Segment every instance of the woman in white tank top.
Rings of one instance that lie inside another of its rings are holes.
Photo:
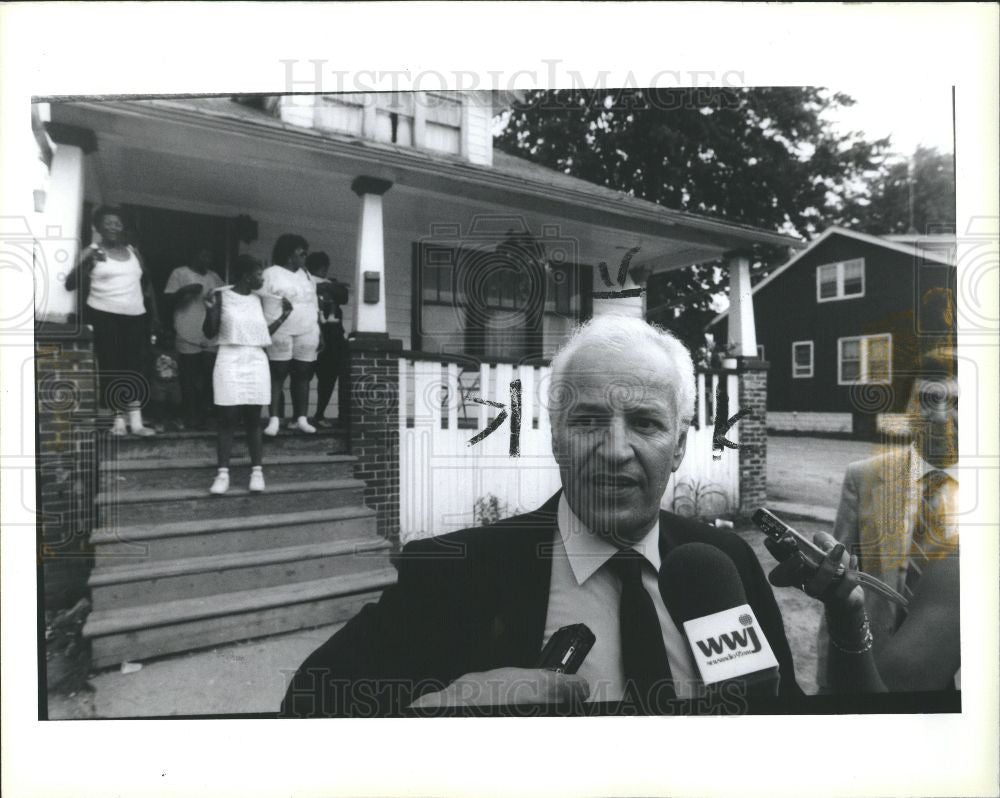
[[[141,436],[153,435],[155,431],[143,425],[140,400],[148,393],[144,375],[149,333],[159,331],[159,321],[151,284],[146,276],[140,255],[134,247],[126,243],[123,211],[115,206],[102,206],[94,211],[93,224],[101,237],[101,244],[92,244],[82,252],[77,266],[66,279],[65,286],[70,291],[79,289],[84,320],[93,327],[95,353],[100,381],[101,403],[117,411],[111,434],[126,435],[126,426],[122,411],[127,410],[132,433]]]

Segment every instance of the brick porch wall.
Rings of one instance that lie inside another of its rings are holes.
[[[379,535],[399,546],[399,391],[398,364],[403,342],[375,334],[357,334],[350,339],[351,359],[351,402],[349,422],[351,452],[357,459],[354,469],[354,477],[365,482],[364,499],[366,506],[377,512],[377,528]]]
[[[766,412],[768,363],[760,360],[743,359],[740,364],[739,384],[740,408],[751,408],[754,414],[741,420],[739,426],[740,443],[748,446],[739,450],[740,493],[740,516],[748,516],[756,509],[766,504],[767,494],[766,476],[767,468],[767,423]]]
[[[47,323],[37,325],[35,337],[37,534],[38,556],[43,578],[46,610],[67,608],[87,593],[87,581],[92,565],[89,537],[95,521],[94,507],[97,485],[97,385],[91,332],[89,328]]]

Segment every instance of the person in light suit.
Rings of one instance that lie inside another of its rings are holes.
[[[740,536],[659,510],[668,480],[683,460],[695,397],[694,370],[688,350],[670,334],[639,319],[601,316],[580,328],[552,361],[549,399],[553,449],[563,488],[536,511],[498,522],[408,544],[401,553],[398,581],[303,662],[289,685],[280,713],[286,717],[382,715],[472,705],[537,705],[590,701],[614,703],[636,694],[641,711],[650,693],[637,690],[638,684],[666,688],[667,697],[695,698],[700,684],[693,658],[658,589],[659,564],[676,546],[696,540],[716,547],[735,563],[750,604],[780,665],[780,696],[801,696],[778,605],[754,552]],[[536,668],[543,645],[561,626],[586,622],[597,641],[576,676]]]
[[[953,351],[939,348],[924,355],[907,405],[913,444],[850,465],[846,471],[833,536],[858,558],[861,569],[890,585],[911,600],[908,610],[869,590],[865,595],[875,662],[882,680],[890,691],[923,691],[947,689],[956,684],[960,663],[959,634],[959,571],[957,515],[958,485],[958,389]],[[822,690],[831,691],[831,658],[841,655],[837,641],[821,626],[819,645],[819,682]]]

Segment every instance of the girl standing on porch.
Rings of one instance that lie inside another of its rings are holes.
[[[287,323],[274,337],[267,351],[271,373],[271,395],[269,424],[263,433],[272,437],[278,434],[280,423],[279,410],[285,379],[291,373],[291,391],[295,428],[306,433],[316,433],[316,428],[310,424],[307,416],[310,383],[319,345],[318,305],[315,281],[305,267],[308,245],[305,239],[295,234],[284,234],[276,240],[272,254],[272,266],[263,271],[265,307],[265,316],[270,321],[278,317],[279,310],[278,303],[291,302],[292,310]]]
[[[133,398],[142,393],[141,387],[145,384],[145,362],[150,333],[158,334],[160,326],[151,284],[138,251],[125,240],[124,212],[116,206],[100,206],[93,213],[93,225],[101,237],[101,244],[93,243],[81,253],[78,264],[66,278],[65,286],[70,292],[79,288],[83,304],[83,320],[93,328],[95,354],[97,359],[101,403],[115,411],[112,435],[126,435],[126,423],[121,411],[127,410],[130,430],[136,436],[152,436],[155,430],[143,425],[140,402]],[[119,406],[113,393],[128,394],[124,407]],[[117,383],[117,391],[111,389]]]
[[[246,433],[252,468],[248,490],[259,493],[265,489],[262,467],[263,446],[260,419],[261,407],[269,404],[271,397],[270,376],[265,348],[272,343],[271,334],[284,324],[292,312],[292,304],[286,298],[281,301],[281,314],[269,324],[265,320],[260,297],[253,293],[263,287],[262,265],[249,255],[240,255],[234,266],[234,286],[211,292],[205,300],[206,312],[203,331],[207,338],[217,338],[219,347],[213,373],[214,400],[219,417],[217,442],[218,472],[209,492],[223,495],[229,488],[229,465],[234,433],[237,424],[242,423]]]

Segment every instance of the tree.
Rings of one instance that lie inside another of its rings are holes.
[[[674,209],[745,223],[808,238],[830,223],[841,223],[845,211],[855,211],[867,176],[880,170],[889,140],[867,141],[858,133],[838,134],[824,115],[829,109],[854,104],[849,96],[814,87],[569,90],[532,92],[510,110],[496,142],[500,149],[586,180]],[[651,277],[646,301],[650,317],[669,326],[689,343],[701,343],[703,326],[712,315],[712,297],[728,288],[725,276],[714,264],[704,264]],[[755,253],[751,276],[758,280],[787,258],[787,250],[763,247]]]
[[[953,156],[949,153],[941,154],[934,148],[918,147],[911,159],[898,161],[887,166],[870,185],[867,198],[857,198],[847,212],[850,218],[846,223],[849,227],[874,235],[917,233],[923,234],[955,233],[955,177]]]

